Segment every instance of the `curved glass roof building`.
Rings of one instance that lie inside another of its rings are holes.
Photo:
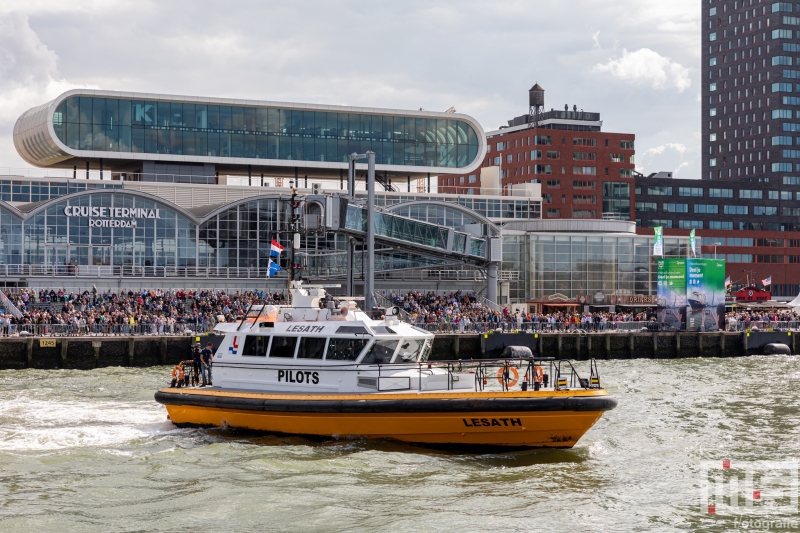
[[[347,154],[371,150],[376,153],[376,170],[387,177],[420,177],[424,175],[463,174],[479,167],[486,151],[486,139],[482,127],[471,116],[455,113],[398,110],[119,92],[79,89],[66,92],[52,101],[26,111],[18,120],[14,129],[14,143],[19,154],[30,164],[41,167],[70,168],[91,164],[93,168],[132,173],[147,172],[148,165],[199,165],[216,173],[243,174],[259,172],[279,176],[291,176],[301,172],[309,176],[334,178],[347,168]]]

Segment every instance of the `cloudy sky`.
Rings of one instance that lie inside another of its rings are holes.
[[[464,0],[441,2],[432,0],[251,1],[226,2],[163,0],[1,0],[0,5],[0,167],[26,168],[13,148],[12,131],[17,117],[25,110],[74,87],[411,109],[445,110],[451,106],[478,119],[487,130],[527,111],[527,89],[536,81],[546,89],[546,108],[563,108],[564,104],[601,113],[605,130],[636,134],[637,166],[643,172],[674,170],[677,177],[700,178],[700,0],[618,0],[609,3],[596,0]]]

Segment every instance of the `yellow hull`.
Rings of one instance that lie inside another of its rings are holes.
[[[519,447],[572,447],[616,402],[603,390],[520,392],[369,394],[362,395],[305,395],[241,393],[237,392],[165,389],[156,395],[158,401],[165,404],[171,420],[178,425],[217,426],[278,433],[338,437],[389,438],[407,442],[441,445]],[[466,400],[478,406],[494,404],[499,399],[520,403],[521,410],[451,410],[454,400]],[[571,400],[575,398],[583,402],[580,410],[538,410],[539,404],[552,406],[553,401]],[[258,406],[270,402],[289,407],[291,413],[252,407],[240,409],[229,407],[243,400]],[[364,411],[386,408],[381,412],[354,412],[353,407],[344,407],[349,412],[335,412],[329,407],[316,408],[326,402],[338,405],[362,405]],[[394,404],[415,411],[415,401],[435,406],[431,412],[392,412]],[[594,410],[584,400],[599,401],[599,409]],[[214,405],[228,401],[228,407]]]

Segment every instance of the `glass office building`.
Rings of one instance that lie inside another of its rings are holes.
[[[484,131],[475,120],[465,114],[284,103],[84,90],[72,90],[54,100],[25,112],[15,124],[14,139],[18,151],[25,160],[36,166],[83,169],[84,164],[124,173],[129,176],[147,172],[147,164],[213,165],[229,174],[265,173],[276,176],[280,172],[337,179],[347,167],[347,154],[373,151],[376,155],[376,170],[388,179],[393,176],[406,178],[473,171],[479,166],[486,149]]]

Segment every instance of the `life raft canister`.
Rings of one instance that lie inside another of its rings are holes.
[[[536,383],[543,383],[543,369],[540,365],[535,365],[533,371],[533,382]]]
[[[512,366],[502,367],[498,370],[497,376],[498,382],[502,385],[507,381],[507,387],[512,387],[516,385],[519,379],[519,374],[516,368]],[[513,379],[511,376],[513,373]]]

